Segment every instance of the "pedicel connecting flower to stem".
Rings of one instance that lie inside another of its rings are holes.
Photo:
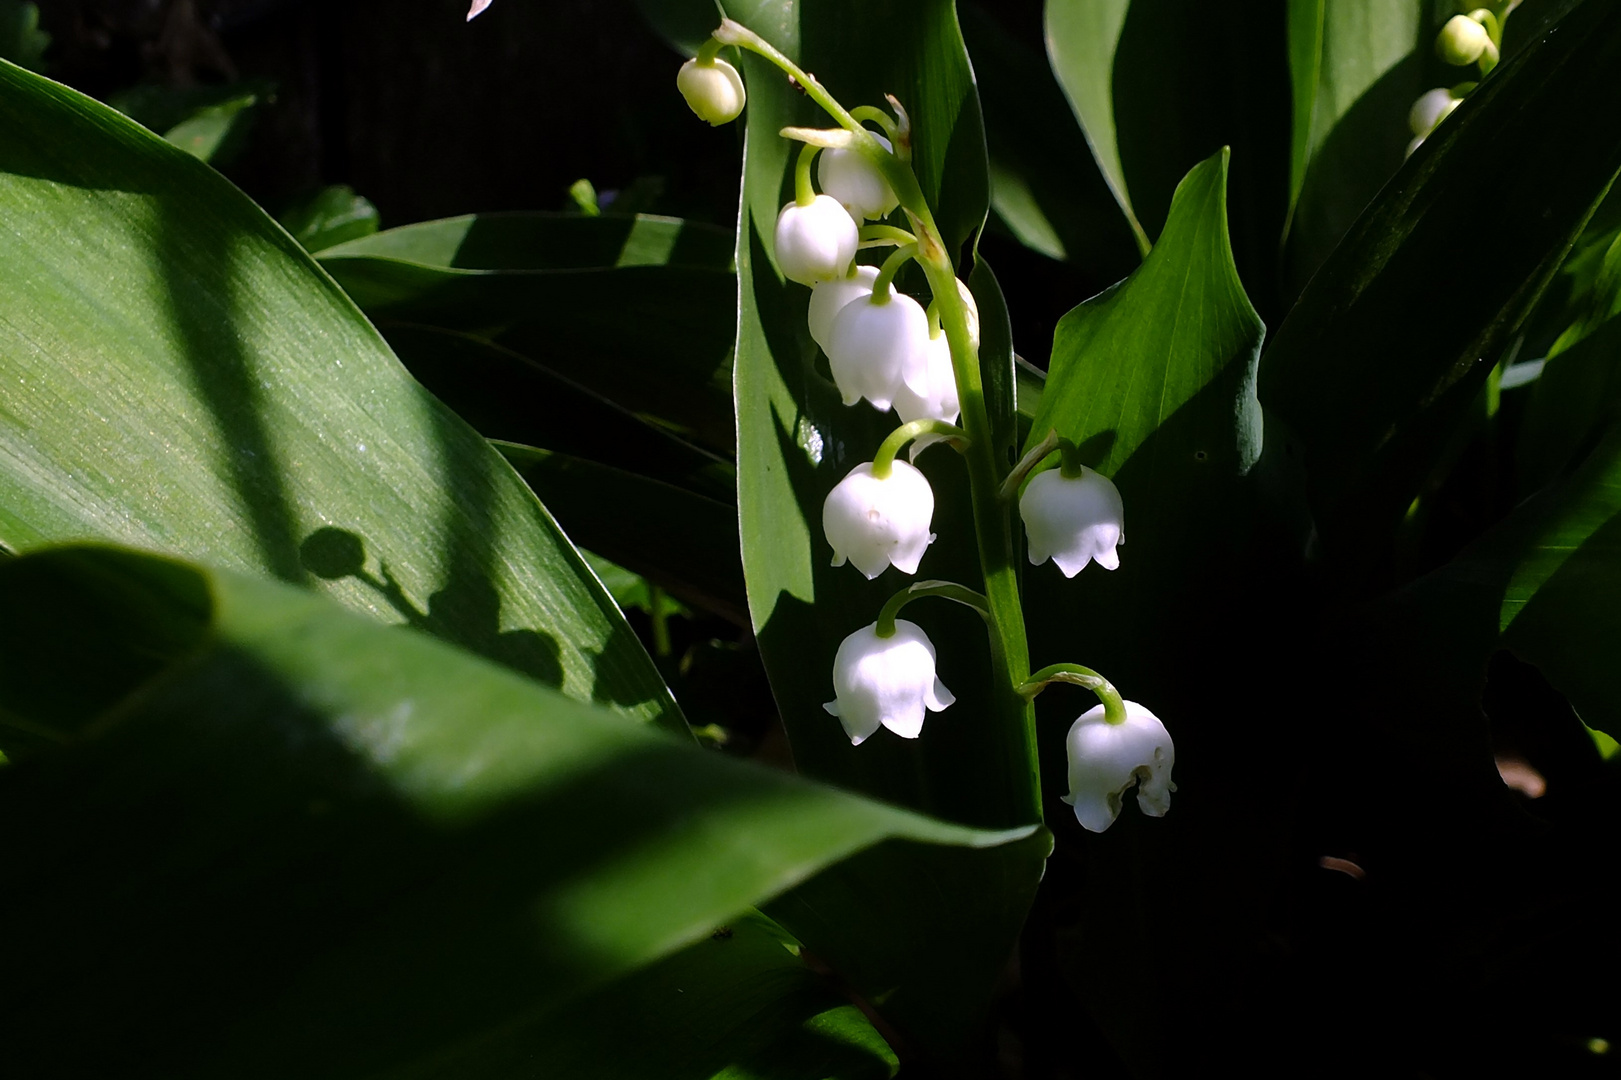
[[[695,113],[713,124],[736,118],[745,94],[717,53],[730,45],[773,63],[839,125],[831,129],[784,127],[780,135],[803,144],[794,166],[794,199],[778,214],[771,255],[784,278],[811,287],[806,322],[845,405],[895,409],[902,422],[879,446],[871,461],[856,465],[830,490],[823,503],[823,527],[835,567],[849,561],[870,579],[891,567],[913,575],[930,545],[935,497],[926,476],[895,457],[910,442],[913,458],[926,445],[945,441],[960,453],[968,475],[984,593],[947,581],[918,581],[893,595],[873,622],[843,638],[831,670],[835,699],[825,705],[856,746],[884,727],[906,740],[920,737],[926,713],[944,711],[955,699],[937,675],[935,647],[918,623],[897,619],[902,606],[926,596],[953,600],[978,612],[987,626],[996,691],[986,704],[1017,764],[1018,813],[1035,822],[1042,817],[1032,700],[1054,681],[1088,686],[1103,703],[1076,722],[1069,739],[1070,801],[1082,826],[1099,832],[1116,818],[1123,793],[1136,782],[1140,807],[1155,817],[1168,805],[1172,748],[1164,727],[1145,708],[1122,700],[1103,676],[1077,665],[1056,665],[1031,675],[1015,563],[1014,496],[1031,472],[1058,450],[1061,465],[1031,479],[1017,505],[1028,531],[1031,562],[1052,558],[1069,577],[1093,560],[1112,570],[1123,531],[1123,505],[1113,483],[1080,463],[1074,444],[1052,433],[1011,469],[999,459],[979,364],[979,313],[973,294],[961,280],[911,164],[913,129],[901,102],[847,109],[779,49],[742,25],[726,18],[677,79]],[[896,276],[911,262],[921,269],[930,293],[926,306],[896,286]],[[877,267],[855,263],[860,249],[888,246],[896,249]]]

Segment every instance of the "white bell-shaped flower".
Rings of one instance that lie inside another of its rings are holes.
[[[864,397],[881,412],[890,409],[897,391],[905,383],[921,394],[928,390],[926,349],[930,340],[929,320],[924,310],[913,298],[895,293],[887,303],[875,304],[866,299],[846,303],[835,317],[824,349],[829,358],[832,374],[846,405],[852,405]]]
[[[1065,477],[1058,468],[1042,472],[1030,480],[1020,501],[1020,512],[1027,531],[1029,562],[1039,564],[1051,557],[1066,577],[1073,577],[1092,560],[1110,571],[1119,567],[1118,545],[1123,543],[1123,503],[1118,490],[1110,480],[1090,468],[1083,467],[1079,477]]]
[[[1073,807],[1079,823],[1089,831],[1103,832],[1117,819],[1125,792],[1136,783],[1138,807],[1148,816],[1159,817],[1168,812],[1171,794],[1176,789],[1171,777],[1175,750],[1164,724],[1148,709],[1132,701],[1125,701],[1126,722],[1111,725],[1105,718],[1105,706],[1101,703],[1074,721],[1066,740],[1069,792],[1062,800]]]
[[[879,270],[877,266],[862,265],[855,268],[854,274],[830,281],[819,282],[813,286],[808,312],[809,328],[812,338],[826,351],[834,320],[846,305],[856,300],[870,298]],[[892,300],[898,295],[891,283],[888,294]]]
[[[1436,41],[1436,53],[1446,63],[1456,66],[1463,66],[1475,63],[1489,51],[1496,53],[1487,29],[1479,22],[1465,15],[1454,15],[1443,27]]]
[[[907,739],[919,737],[926,710],[940,712],[955,702],[954,696],[936,676],[936,652],[930,640],[916,624],[897,618],[893,636],[879,638],[875,622],[845,637],[836,654],[833,672],[835,700],[824,705],[825,710],[839,719],[852,744],[857,746],[882,726]]]
[[[694,57],[685,62],[678,72],[677,85],[688,105],[697,116],[713,126],[718,126],[735,120],[742,113],[746,100],[744,86],[737,70],[727,61],[717,58],[706,64]]]
[[[779,267],[790,280],[806,285],[843,278],[854,258],[859,242],[857,223],[838,201],[826,195],[818,195],[805,207],[791,201],[781,210],[775,231],[775,249]]]
[[[1414,135],[1420,139],[1427,136],[1443,120],[1461,104],[1461,99],[1453,96],[1452,90],[1443,87],[1433,89],[1420,96],[1414,103],[1409,112],[1409,124]]]
[[[926,392],[920,394],[904,383],[898,388],[893,401],[894,409],[903,423],[926,419],[933,419],[955,424],[961,414],[955,373],[948,343],[943,333],[930,339],[926,347]],[[912,440],[908,456],[914,461],[926,447],[945,440],[944,436],[926,432]]]
[[[915,574],[925,549],[936,537],[929,531],[934,507],[933,489],[920,471],[905,462],[895,461],[887,478],[877,478],[869,461],[856,466],[827,496],[823,510],[824,533],[833,551],[832,565],[841,566],[848,560],[870,580],[892,565],[906,574]]]
[[[821,152],[818,161],[818,176],[822,190],[840,202],[857,219],[880,219],[889,215],[898,205],[898,198],[880,170],[857,151],[846,149],[834,148]],[[873,137],[888,151],[892,149],[891,142],[876,133]]]

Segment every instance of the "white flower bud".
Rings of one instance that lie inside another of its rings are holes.
[[[873,284],[879,273],[879,267],[863,265],[856,267],[854,275],[817,283],[813,287],[808,313],[809,328],[812,338],[826,351],[831,335],[833,322],[844,306],[856,300],[870,298]],[[889,294],[892,300],[897,294],[891,283]]]
[[[854,220],[839,202],[826,195],[817,195],[809,205],[803,206],[790,202],[781,210],[775,231],[775,247],[778,264],[785,276],[800,284],[813,285],[817,282],[844,278],[859,245],[858,228]]]
[[[1125,701],[1126,722],[1117,725],[1108,723],[1101,703],[1074,721],[1066,740],[1069,792],[1062,800],[1073,807],[1079,823],[1089,831],[1103,832],[1117,819],[1125,791],[1137,783],[1137,805],[1146,816],[1161,817],[1169,810],[1170,794],[1176,790],[1171,778],[1174,756],[1173,743],[1162,722],[1149,710],[1133,701]]]
[[[863,299],[845,304],[835,318],[824,349],[829,357],[831,372],[847,406],[865,397],[879,411],[888,411],[901,385],[908,385],[921,394],[928,392],[926,348],[930,339],[929,319],[920,304],[904,294],[895,294],[887,303],[875,304]]]
[[[1085,466],[1080,476],[1067,479],[1058,468],[1042,472],[1030,480],[1020,501],[1020,512],[1027,530],[1029,562],[1039,564],[1051,557],[1066,577],[1074,577],[1092,559],[1109,571],[1118,568],[1119,558],[1115,547],[1123,542],[1123,504],[1117,488],[1108,478]]]
[[[904,382],[897,390],[893,403],[896,412],[903,423],[924,419],[933,419],[955,424],[960,414],[960,406],[955,375],[948,343],[945,334],[930,339],[925,348],[925,392],[919,394]],[[925,434],[915,439],[911,447],[912,460],[927,446],[942,440],[942,435]]]
[[[677,85],[688,105],[697,116],[713,126],[718,126],[735,120],[742,112],[747,99],[740,75],[730,63],[718,58],[706,64],[695,58],[685,62],[678,72]]]
[[[1436,53],[1446,63],[1456,66],[1463,66],[1475,63],[1489,50],[1495,51],[1489,33],[1481,23],[1465,15],[1455,15],[1445,24],[1436,41]]]
[[[858,745],[883,726],[905,739],[918,738],[925,716],[925,708],[939,713],[956,701],[936,675],[936,652],[930,640],[916,624],[897,618],[892,637],[879,638],[875,622],[844,638],[834,660],[833,678],[836,700],[823,705],[827,712],[838,717],[853,745]]]
[[[1421,138],[1425,137],[1443,120],[1461,104],[1461,99],[1454,97],[1451,90],[1447,88],[1435,88],[1420,96],[1414,103],[1409,112],[1409,124],[1414,135]]]
[[[880,219],[889,215],[898,205],[898,198],[880,170],[857,151],[832,147],[820,153],[818,164],[818,176],[822,190],[840,202],[857,219]],[[873,135],[886,151],[891,150],[891,143],[881,135]]]
[[[892,565],[906,574],[915,574],[924,550],[935,538],[930,529],[934,504],[933,490],[921,472],[905,462],[895,461],[887,479],[876,478],[870,461],[856,466],[825,498],[823,513],[824,532],[833,552],[832,566],[842,566],[847,559],[870,580]]]

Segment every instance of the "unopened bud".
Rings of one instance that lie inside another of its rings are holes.
[[[1421,138],[1427,136],[1444,119],[1461,104],[1461,99],[1455,97],[1449,88],[1436,88],[1425,93],[1415,101],[1409,112],[1409,124],[1414,135]]]
[[[715,127],[733,121],[741,114],[747,99],[740,75],[728,61],[717,58],[707,63],[695,58],[684,63],[678,73],[677,85],[690,108],[699,117]]]
[[[1489,51],[1495,52],[1489,33],[1481,23],[1468,16],[1458,15],[1451,18],[1445,25],[1437,38],[1436,47],[1437,54],[1444,62],[1456,66],[1463,66],[1475,63]]]

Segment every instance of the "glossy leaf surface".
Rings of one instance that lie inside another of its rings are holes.
[[[16,551],[66,539],[103,538],[321,587],[349,606],[438,634],[585,700],[610,701],[632,714],[680,727],[679,714],[641,645],[544,509],[481,437],[410,378],[359,311],[284,232],[219,175],[111,110],[43,79],[0,64],[0,372],[8,387],[0,430],[0,543]]]
[[[1499,356],[1621,165],[1621,145],[1610,126],[1590,122],[1621,107],[1621,85],[1608,75],[1621,61],[1621,9],[1589,1],[1495,72],[1424,144],[1358,222],[1309,286],[1275,339],[1262,370],[1262,400],[1284,420],[1303,449],[1319,529],[1329,551],[1361,560],[1378,560],[1383,536],[1413,500]],[[1561,161],[1561,183],[1546,183],[1546,161]]]
[[[532,1039],[568,1056],[545,1032],[567,1022],[578,1047],[604,1034],[607,1060],[656,1054],[645,1033],[591,1019],[610,1003],[668,996],[672,984],[710,995],[670,1054],[743,1068],[756,1038],[845,1042],[844,1061],[887,1057],[866,1025],[779,961],[761,964],[757,939],[733,954],[686,955],[616,988],[608,984],[711,934],[756,902],[802,885],[842,892],[816,875],[831,872],[876,884],[899,903],[924,904],[932,891],[885,868],[923,857],[964,878],[992,879],[1045,853],[1039,830],[990,833],[953,826],[722,757],[551,691],[432,639],[380,626],[300,589],[117,549],[74,547],[43,552],[0,565],[3,737],[15,748],[16,721],[31,726],[35,740],[0,773],[3,814],[36,825],[8,843],[0,899],[8,924],[29,926],[0,972],[0,1022],[10,1063],[31,1075],[504,1076]],[[777,985],[776,1020],[752,1026],[736,1004],[752,979]],[[561,1017],[551,1010],[600,989]]]

